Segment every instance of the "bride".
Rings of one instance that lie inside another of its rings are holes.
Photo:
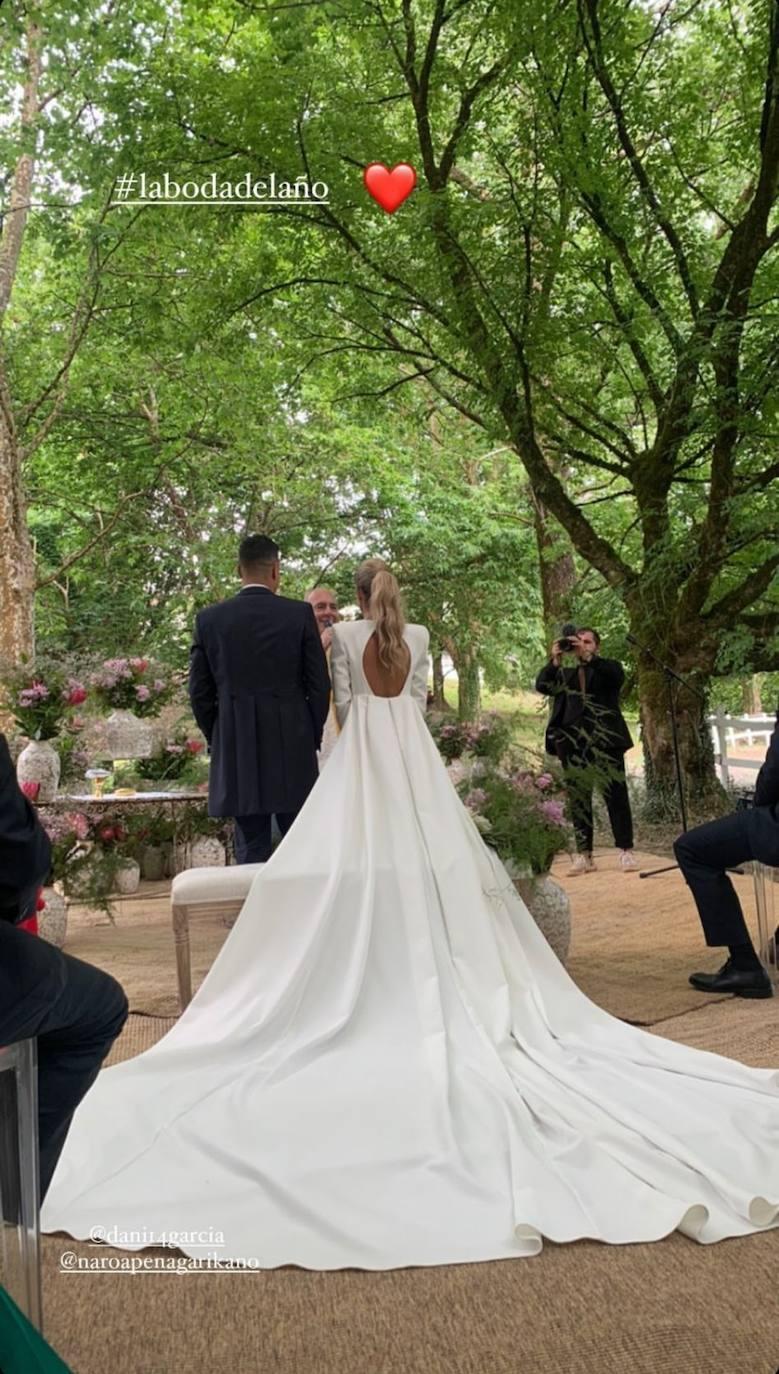
[[[451,785],[425,723],[428,635],[424,627],[404,624],[397,581],[379,560],[369,560],[356,575],[363,622],[335,626],[331,659],[335,704],[343,729],[327,768],[283,843],[258,875],[242,911],[204,983],[175,1027],[147,1053],[103,1072],[78,1111],[43,1210],[43,1227],[84,1238],[96,1227],[136,1249],[177,1233],[181,1250],[202,1258],[202,1234],[222,1233],[218,1257],[261,1267],[388,1269],[536,1255],[543,1241],[648,1242],[678,1230],[703,1243],[779,1225],[779,1076],[673,1043],[619,1022],[587,1000],[556,959]]]

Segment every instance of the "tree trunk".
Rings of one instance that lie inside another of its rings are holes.
[[[471,649],[458,653],[456,664],[458,679],[458,716],[460,720],[467,721],[477,720],[480,712],[481,692],[478,660]]]
[[[653,665],[638,664],[638,688],[647,798],[654,813],[681,821],[678,793],[669,694],[664,675]],[[708,712],[708,677],[690,674],[691,686],[703,694],[702,698],[673,682],[680,762],[685,798],[692,823],[698,813],[703,814],[713,797],[721,797],[722,791],[714,770],[714,754],[711,733],[705,719]]]
[[[8,396],[0,360],[0,664],[16,664],[22,656],[32,657],[34,648],[33,619],[35,572],[32,546],[28,532],[17,439],[12,422]]]
[[[763,675],[758,673],[748,677],[743,678],[741,682],[742,698],[742,713],[749,715],[758,715],[763,713],[763,708],[761,694]]]
[[[534,511],[534,523],[539,562],[544,624],[548,637],[555,638],[563,622],[570,619],[572,594],[576,581],[576,569],[568,538],[559,526],[552,522],[542,501],[530,489]]]
[[[432,691],[433,695],[432,710],[442,712],[450,709],[445,698],[442,655],[440,652],[432,655]]]
[[[22,655],[33,656],[34,558],[27,526],[22,479],[20,448],[3,352],[0,342],[0,661],[16,663]],[[0,332],[3,326],[15,282],[32,197],[36,141],[34,126],[39,113],[39,88],[42,70],[41,31],[36,19],[30,14],[26,27],[26,69],[21,110],[22,151],[15,165],[0,241]]]

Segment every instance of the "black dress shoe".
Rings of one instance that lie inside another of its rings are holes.
[[[749,969],[733,968],[732,959],[728,959],[719,971],[713,974],[695,973],[689,976],[690,985],[704,992],[729,994],[747,998],[768,998],[773,996],[772,985],[764,969],[760,966]]]

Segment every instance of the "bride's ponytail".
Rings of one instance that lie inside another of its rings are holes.
[[[389,671],[404,671],[408,662],[408,651],[403,638],[405,619],[399,585],[394,575],[381,559],[371,559],[364,562],[359,568],[356,575],[357,590],[370,605],[370,615],[374,625],[380,663]]]

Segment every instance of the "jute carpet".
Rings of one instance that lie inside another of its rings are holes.
[[[43,1239],[46,1336],[77,1374],[251,1374],[560,1374],[777,1374],[779,1367],[779,1230],[706,1248],[675,1235],[655,1245],[608,1247],[589,1242],[563,1247],[548,1244],[535,1260],[370,1274],[353,1271],[323,1274],[288,1269],[264,1273],[80,1272],[60,1266],[62,1253],[127,1262],[127,1253],[54,1236]],[[690,969],[716,967],[716,952],[705,951],[692,904],[678,873],[647,880],[617,873],[614,856],[605,853],[598,872],[568,882],[575,921],[570,972],[587,993],[608,1010],[667,1037],[765,1066],[779,1066],[779,1000],[752,1003],[700,996],[686,985]],[[114,928],[87,912],[74,912],[67,949],[116,972],[127,988],[134,1011],[111,1057],[111,1063],[143,1051],[173,1025],[176,1002],[175,970],[166,896],[155,891],[120,911]],[[212,924],[193,928],[193,961],[198,981],[228,932]],[[176,1252],[146,1251],[145,1255],[175,1262]],[[743,878],[739,885],[751,903],[751,883]],[[663,861],[642,856],[649,868]]]
[[[717,967],[717,952],[706,951],[694,905],[679,871],[648,879],[619,871],[614,850],[596,853],[597,871],[574,879],[567,878],[568,859],[560,859],[553,873],[568,891],[572,905],[573,933],[569,972],[590,999],[621,1018],[643,1026],[699,1008],[706,999],[687,984],[688,972]],[[113,926],[106,916],[76,906],[70,910],[66,951],[112,972],[124,984],[132,1010],[154,1016],[175,1016],[179,1009],[169,905],[169,884],[143,884],[139,898],[118,903]],[[191,921],[191,948],[193,985],[196,989],[229,932],[227,926],[214,918]],[[735,878],[749,921],[755,920],[751,877]],[[663,867],[668,861],[648,854],[637,855],[643,870]]]

